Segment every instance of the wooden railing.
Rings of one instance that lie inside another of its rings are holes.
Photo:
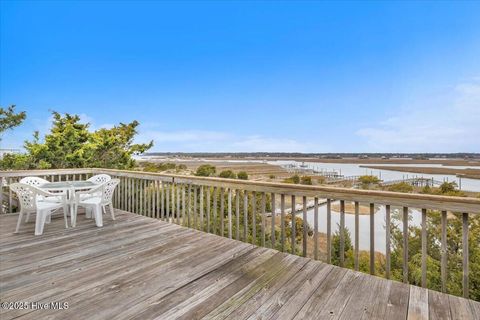
[[[421,216],[421,287],[427,287],[427,215],[433,214],[429,210],[439,211],[441,216],[441,291],[447,292],[447,212],[457,213],[462,222],[462,287],[464,297],[469,297],[469,219],[478,217],[480,210],[480,199],[351,189],[227,179],[104,169],[67,169],[63,170],[0,171],[2,213],[15,211],[15,197],[7,186],[25,176],[39,176],[51,181],[82,180],[99,173],[106,173],[121,180],[114,196],[114,206],[119,209],[163,220],[230,238],[318,259],[331,263],[333,258],[332,209],[333,202],[338,202],[340,219],[338,233],[339,243],[337,261],[340,266],[345,266],[346,231],[345,226],[345,205],[349,202],[354,203],[355,215],[353,248],[354,256],[354,269],[359,271],[360,235],[359,217],[361,204],[369,204],[369,273],[380,275],[376,270],[375,237],[375,206],[384,206],[385,216],[385,263],[384,277],[391,278],[392,207],[402,207],[401,221],[403,225],[402,250],[402,273],[404,282],[409,283],[409,235],[409,208],[416,208]],[[326,224],[326,246],[323,252],[319,241],[319,226],[322,222]],[[309,209],[313,209],[314,222],[311,231],[307,222],[307,215]],[[319,221],[319,208],[324,203],[326,207],[326,221]]]

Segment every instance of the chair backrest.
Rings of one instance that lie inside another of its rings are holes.
[[[38,187],[40,185],[47,183],[49,183],[49,181],[39,177],[31,176],[30,177],[26,177],[22,178],[19,182],[25,184]]]
[[[111,180],[111,176],[110,176],[106,174],[98,174],[100,175],[95,175],[88,179],[86,180],[96,184],[102,184]]]
[[[116,186],[119,184],[120,180],[120,179],[112,179],[103,184],[102,201],[104,203],[109,203],[113,200],[112,199]]]
[[[36,187],[28,184],[22,183],[14,183],[10,185],[10,189],[16,193],[21,206],[22,210],[27,211],[36,211],[36,203],[37,191]]]

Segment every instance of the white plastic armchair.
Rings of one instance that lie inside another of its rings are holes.
[[[106,174],[99,174],[93,176],[86,180],[96,184],[102,184],[111,180],[112,179],[111,176],[110,176]]]
[[[65,227],[68,228],[67,210],[68,212],[67,193],[53,193],[43,190],[31,185],[23,183],[14,183],[9,188],[17,194],[20,205],[20,210],[15,233],[18,233],[23,215],[23,214],[27,214],[27,221],[30,214],[36,212],[35,235],[42,235],[45,223],[50,220],[52,212],[63,207],[65,223]],[[49,198],[61,199],[56,201],[45,201]],[[38,199],[40,195],[43,199]]]
[[[25,177],[20,180],[19,182],[22,183],[37,187],[38,187],[43,184],[48,183],[49,183],[49,181],[45,179],[38,177],[32,176],[28,176],[30,177]]]
[[[75,207],[73,211],[72,218],[72,226],[76,226],[76,222],[78,210],[79,206],[85,207],[88,213],[88,210],[92,210],[95,221],[98,227],[103,227],[103,212],[102,208],[109,207],[112,219],[115,220],[114,210],[112,202],[112,198],[116,187],[120,181],[119,179],[112,179],[94,188],[87,191],[80,191],[75,193]]]
[[[28,177],[24,177],[18,182],[22,183],[37,187],[46,183],[49,183],[49,181],[45,179],[38,177],[34,176],[30,176]],[[57,202],[61,201],[61,197],[55,196],[57,197],[45,197],[45,198],[39,195],[37,200],[43,200],[51,202]],[[29,216],[29,214],[27,214],[25,222],[28,222]]]

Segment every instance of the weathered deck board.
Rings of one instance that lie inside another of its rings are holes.
[[[118,210],[115,222],[106,216],[103,228],[97,228],[92,221],[81,215],[76,228],[64,229],[62,215],[54,217],[42,236],[33,236],[34,220],[22,225],[20,234],[13,234],[17,215],[0,215],[0,301],[69,302],[68,310],[0,310],[1,320],[16,318],[23,319],[62,318],[79,319],[151,319],[155,318],[212,319],[289,319],[348,318],[382,319],[407,318],[475,319],[480,309],[480,303],[379,278],[315,261],[228,239]]]

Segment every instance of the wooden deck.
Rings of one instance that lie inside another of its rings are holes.
[[[30,304],[24,310],[1,310],[1,319],[54,319],[196,319],[200,318],[259,319],[404,319],[408,318],[453,319],[480,319],[480,303],[375,277],[269,249],[262,248],[133,214],[117,211],[117,220],[105,219],[103,228],[96,228],[93,222],[81,215],[76,228],[64,229],[62,216],[54,217],[42,236],[33,237],[34,223],[23,224],[20,234],[12,234],[17,215],[0,215],[0,278],[1,282],[0,301],[5,302],[68,302],[68,310],[32,310]]]

